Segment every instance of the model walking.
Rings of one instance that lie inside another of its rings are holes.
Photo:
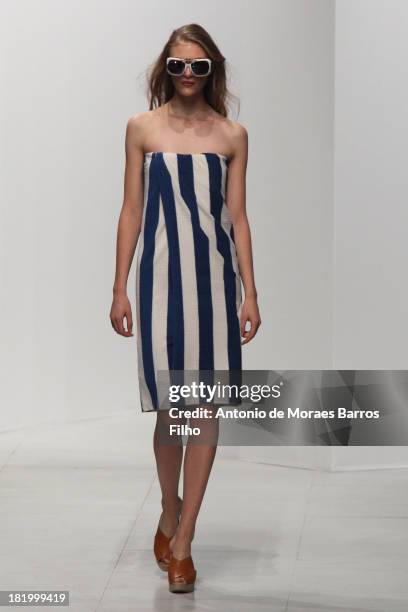
[[[160,434],[169,424],[169,411],[160,409],[157,379],[157,371],[186,370],[219,370],[238,371],[242,369],[241,346],[253,338],[261,324],[254,278],[250,232],[246,211],[246,176],[248,141],[246,128],[227,117],[226,100],[229,95],[226,86],[225,59],[207,32],[196,23],[174,30],[149,74],[150,110],[129,118],[126,132],[126,160],[124,198],[118,226],[116,270],[110,319],[116,332],[126,337],[134,335],[131,307],[127,294],[127,281],[135,250],[138,244],[136,267],[136,314],[138,367],[141,407],[144,412],[157,411],[154,449],[162,496],[162,511],[154,540],[154,552],[159,567],[168,573],[169,588],[173,592],[188,592],[194,589],[196,570],[190,553],[196,522],[216,452],[217,444],[188,440],[184,457],[183,480],[183,501],[178,495],[183,453],[183,444],[160,444]],[[191,419],[190,424],[208,432],[208,424],[199,419]],[[242,301],[241,281],[246,295]]]

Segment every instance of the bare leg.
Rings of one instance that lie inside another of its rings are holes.
[[[183,503],[180,521],[175,534],[170,542],[170,548],[174,556],[179,559],[183,559],[191,554],[191,543],[194,537],[196,522],[208,481],[216,453],[218,437],[218,419],[213,420],[207,419],[190,419],[190,427],[199,427],[201,432],[199,436],[189,436],[184,457],[183,486]]]
[[[160,441],[168,438],[167,434],[170,423],[183,424],[186,419],[182,418],[178,419],[170,418],[167,410],[162,410],[157,413],[156,425],[154,432],[153,443],[158,475],[162,494],[162,506],[163,510],[159,522],[159,527],[168,538],[175,533],[178,523],[178,518],[181,507],[182,500],[178,497],[178,492],[181,468],[183,457],[183,448],[181,438],[176,439],[176,444],[161,444]]]

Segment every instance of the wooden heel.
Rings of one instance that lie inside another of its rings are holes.
[[[185,593],[194,591],[196,578],[197,575],[191,555],[180,560],[171,555],[170,562],[168,568],[168,573],[169,591],[175,593]]]

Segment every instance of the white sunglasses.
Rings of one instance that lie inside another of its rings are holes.
[[[171,57],[167,57],[166,62],[166,69],[168,73],[173,76],[182,76],[185,72],[187,65],[189,65],[193,75],[197,77],[204,77],[210,74],[212,65],[212,61],[207,58],[202,58],[187,60],[181,58]]]

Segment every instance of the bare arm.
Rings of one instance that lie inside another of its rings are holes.
[[[234,153],[229,163],[226,203],[229,209],[234,231],[234,239],[236,247],[240,274],[244,288],[245,297],[241,312],[241,334],[244,338],[242,344],[248,343],[255,335],[261,323],[257,299],[257,294],[254,277],[251,235],[246,209],[246,174],[248,154],[248,135],[246,129],[238,123],[235,128]],[[245,330],[247,321],[250,321],[250,330]]]
[[[127,294],[127,281],[140,232],[143,209],[143,151],[140,144],[141,122],[139,115],[129,119],[127,124],[125,144],[126,160],[124,180],[124,198],[118,222],[116,252],[116,269],[113,290],[113,300],[110,315],[112,326],[118,334],[125,336],[132,336],[133,325],[131,307]],[[127,322],[127,331],[124,327],[124,318]]]

